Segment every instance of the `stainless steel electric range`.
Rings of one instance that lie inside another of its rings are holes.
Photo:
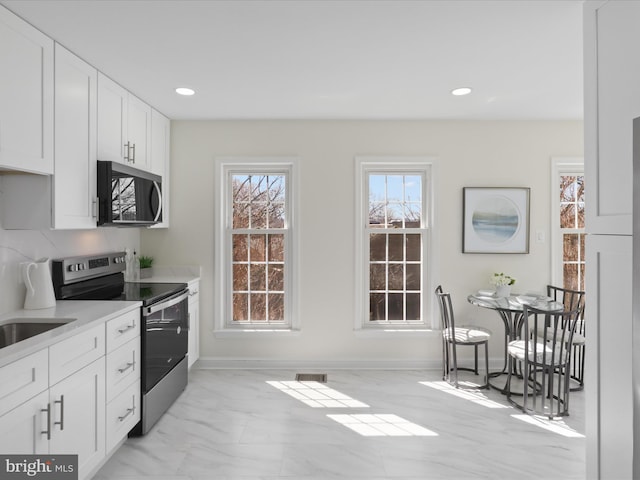
[[[141,377],[142,393],[141,420],[129,435],[145,435],[183,391],[187,384],[188,314],[188,291],[186,283],[124,282],[125,259],[124,251],[106,254],[56,259],[52,260],[52,276],[56,298],[62,300],[121,300],[142,302],[141,313]]]

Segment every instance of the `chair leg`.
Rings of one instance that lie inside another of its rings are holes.
[[[478,344],[474,345],[474,359],[475,361],[474,366],[474,372],[477,376],[479,374],[478,367]]]
[[[457,359],[457,355],[455,343],[451,345],[452,350],[453,362],[454,380],[454,384],[456,388],[459,388],[458,381],[458,376]]]
[[[488,346],[488,342],[485,342],[484,347],[485,345],[485,383],[483,387],[484,388],[489,389],[489,365]]]

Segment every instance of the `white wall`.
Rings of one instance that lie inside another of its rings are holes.
[[[294,361],[312,363],[377,361],[376,366],[409,363],[437,365],[441,358],[438,335],[389,335],[383,338],[364,338],[353,334],[354,300],[354,157],[366,155],[425,155],[439,158],[437,234],[439,271],[436,281],[452,292],[459,316],[472,315],[495,333],[490,355],[498,360],[502,356],[503,326],[495,313],[467,305],[466,294],[488,286],[487,279],[493,271],[502,271],[518,278],[515,291],[542,290],[550,280],[550,157],[583,156],[583,126],[581,121],[176,121],[172,123],[171,200],[171,229],[142,231],[141,243],[145,254],[154,255],[160,265],[200,265],[204,268],[201,286],[201,356],[219,360],[267,360],[273,362]],[[214,158],[218,156],[243,156],[290,155],[300,156],[300,233],[301,245],[299,297],[302,331],[299,336],[276,338],[262,334],[248,335],[238,338],[213,336],[213,263],[214,243],[213,206],[215,189]],[[511,186],[531,188],[531,246],[529,255],[461,254],[462,208],[463,186]],[[535,231],[544,231],[546,242],[536,243]]]
[[[121,250],[125,247],[138,248],[140,235],[138,229],[101,228],[94,230],[70,231],[36,230],[2,230],[0,221],[0,314],[11,312],[22,308],[24,303],[25,287],[22,281],[19,266],[21,262],[26,262],[45,257],[53,258],[109,252]],[[3,200],[0,191],[0,202]]]

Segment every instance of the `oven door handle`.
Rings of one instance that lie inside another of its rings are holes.
[[[151,306],[144,309],[147,312],[143,315],[147,316],[175,305],[188,298],[188,289],[178,295],[179,296],[171,297],[168,299],[157,304]]]

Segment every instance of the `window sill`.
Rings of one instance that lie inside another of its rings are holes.
[[[374,328],[358,329],[354,330],[354,333],[357,338],[379,338],[392,336],[407,337],[422,337],[426,338],[440,335],[440,331],[433,329],[424,327],[420,328],[403,328],[381,327],[379,328]]]
[[[219,338],[238,338],[250,336],[260,336],[283,337],[295,337],[300,336],[301,332],[300,330],[286,329],[255,329],[247,328],[245,329],[217,329],[213,331],[214,337]]]

